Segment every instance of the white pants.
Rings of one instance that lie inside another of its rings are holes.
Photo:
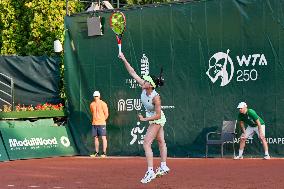
[[[248,126],[245,131],[245,133],[244,137],[247,138],[253,138],[254,133],[257,133],[258,137],[260,137],[259,134],[258,126],[254,127]],[[264,136],[265,138],[265,125],[261,125],[261,129]]]

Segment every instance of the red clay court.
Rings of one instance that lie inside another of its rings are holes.
[[[269,160],[255,159],[234,160],[227,158],[222,159],[218,158],[211,158],[207,159],[199,158],[168,158],[168,164],[171,169],[170,173],[162,178],[158,178],[147,184],[141,184],[140,180],[144,175],[146,168],[146,162],[144,157],[121,157],[93,158],[78,156],[76,157],[63,157],[39,159],[19,160],[0,163],[0,172],[1,176],[0,189],[12,188],[15,189],[27,189],[31,188],[46,189],[145,189],[208,189],[232,189],[236,188],[249,189],[269,188],[270,189],[280,189],[284,188],[283,172],[284,159],[273,159]],[[155,159],[155,166],[159,164],[159,159]]]

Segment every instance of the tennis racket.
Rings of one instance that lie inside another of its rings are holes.
[[[126,28],[126,20],[125,16],[122,12],[118,11],[117,11],[113,13],[112,14],[110,17],[110,26],[113,31],[116,35],[117,42],[118,44],[119,54],[121,54],[121,47],[122,37],[124,32]]]

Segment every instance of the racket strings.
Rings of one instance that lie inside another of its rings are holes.
[[[126,23],[125,16],[120,12],[115,12],[117,13],[113,13],[110,19],[110,24],[113,31],[118,35],[122,35],[125,29]]]

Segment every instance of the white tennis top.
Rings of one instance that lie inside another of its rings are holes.
[[[155,115],[155,108],[153,104],[153,98],[158,95],[159,95],[154,89],[151,94],[149,96],[146,94],[146,90],[144,89],[143,88],[141,95],[141,101],[146,111],[146,117],[150,117],[154,115]]]

